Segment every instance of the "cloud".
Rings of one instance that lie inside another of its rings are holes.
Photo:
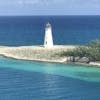
[[[100,15],[100,10],[99,12],[100,6],[100,0],[0,0],[0,11],[1,13],[5,13],[5,14],[9,13],[14,14],[12,13],[28,14],[39,14],[37,13],[42,14],[57,14],[55,13],[60,14],[60,13],[67,14],[81,14],[79,13],[83,14],[83,13],[85,14],[94,13],[92,14],[97,13],[95,14],[99,13]]]
[[[54,2],[56,0],[19,0],[18,3],[18,4],[23,5],[49,5],[49,4]]]
[[[38,4],[39,2],[39,0],[33,0],[35,1],[31,0],[19,0],[18,3],[18,4],[23,5],[30,4],[34,5],[32,4]]]

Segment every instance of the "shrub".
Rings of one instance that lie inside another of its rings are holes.
[[[62,53],[62,56],[68,56],[78,57],[82,58],[80,57],[85,57],[89,58],[90,61],[100,61],[100,41],[98,40],[93,40],[89,42],[87,46],[79,46],[73,50],[70,50]]]

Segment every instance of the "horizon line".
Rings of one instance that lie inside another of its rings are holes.
[[[100,16],[100,15],[0,15],[0,17],[5,17],[8,16],[6,17],[12,16],[16,16],[14,17],[21,16],[27,16],[25,17],[30,16]]]

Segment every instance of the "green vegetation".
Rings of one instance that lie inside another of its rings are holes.
[[[86,46],[79,46],[74,49],[75,50],[70,50],[62,53],[61,56],[68,56],[71,57],[69,56],[73,57],[73,59],[75,59],[77,57],[81,58],[84,57],[88,58],[90,62],[91,61],[100,61],[100,41],[98,40],[94,40],[90,41]],[[76,60],[72,60],[74,61]]]

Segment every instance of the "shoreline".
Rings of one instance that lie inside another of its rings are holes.
[[[59,62],[55,61],[57,62],[52,61],[48,61],[44,60],[46,61],[36,60],[32,60],[24,59],[20,59],[12,57],[9,57],[4,55],[0,55],[2,57],[10,59],[20,60],[27,61],[37,62],[46,63],[50,63],[61,64],[65,64],[74,65],[72,66],[76,65],[80,66],[78,65],[82,66],[91,67],[96,67],[100,68],[100,62],[99,65],[97,64],[98,65],[94,64],[96,65],[92,64],[81,63],[75,62]],[[95,63],[94,61],[93,63]]]
[[[82,63],[74,62],[76,63],[71,62],[67,62],[67,59],[69,58],[65,57],[61,57],[60,54],[65,51],[68,50],[74,49],[78,46],[70,45],[56,45],[52,48],[45,48],[42,46],[24,46],[14,47],[4,46],[0,46],[0,56],[2,56],[8,58],[20,60],[31,61],[41,62],[54,63],[68,64],[79,65],[94,66],[100,67],[100,62],[90,62],[89,64],[87,63]]]

